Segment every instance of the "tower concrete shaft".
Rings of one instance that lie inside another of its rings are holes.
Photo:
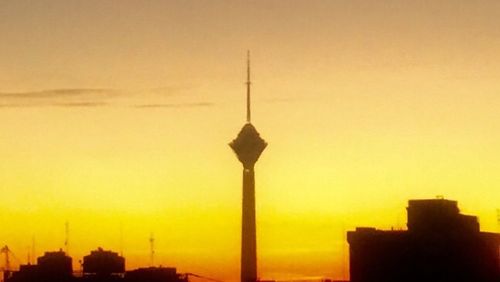
[[[241,282],[255,282],[257,279],[257,270],[256,231],[255,193],[255,189],[254,168],[243,169],[243,188],[242,211],[242,223],[241,246]]]

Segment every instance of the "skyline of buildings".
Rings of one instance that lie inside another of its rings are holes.
[[[76,270],[73,269],[72,258],[62,250],[51,252],[45,252],[43,256],[37,258],[37,264],[30,264],[20,265],[19,271],[4,271],[2,282],[109,282],[188,282],[188,276],[194,274],[190,273],[177,273],[176,268],[159,266],[142,267],[130,270],[125,270],[125,258],[114,252],[99,248],[86,255],[80,263],[80,269]]]
[[[352,231],[347,231],[347,240],[350,246],[350,282],[393,282],[408,281],[445,282],[449,281],[474,282],[497,282],[500,277],[500,233],[485,232],[481,230],[476,216],[461,214],[456,201],[439,198],[434,199],[417,199],[408,201],[408,228],[404,230],[382,230],[366,227],[359,227]],[[135,269],[125,269],[125,258],[114,252],[98,248],[81,259],[79,269],[73,269],[72,258],[62,251],[47,252],[37,259],[37,264],[21,264],[19,270],[4,271],[4,282],[50,282],[54,281],[125,282],[188,282],[190,277],[211,281],[221,282],[220,280],[191,273],[177,273],[175,268],[158,266],[142,267]],[[285,281],[310,281],[333,282],[331,278],[319,278],[295,277],[287,280],[258,279],[254,281],[268,282]]]

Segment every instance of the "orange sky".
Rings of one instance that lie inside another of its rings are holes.
[[[483,230],[496,231],[496,209],[500,208],[500,30],[500,2],[494,1],[119,1],[75,0],[31,1],[0,1],[0,156],[0,188],[2,192],[0,244],[8,244],[23,263],[35,236],[37,254],[64,246],[64,222],[70,222],[70,253],[76,261],[98,246],[119,251],[121,233],[128,268],[149,264],[149,234],[155,232],[157,263],[230,281],[238,280],[241,194],[241,166],[227,145],[236,135],[244,121],[245,50],[252,49],[254,124],[269,145],[256,166],[259,275],[264,278],[323,276],[339,278],[346,274],[344,232],[357,226],[404,228],[406,201],[411,198],[432,198],[439,194],[458,201],[463,212],[478,215]]]

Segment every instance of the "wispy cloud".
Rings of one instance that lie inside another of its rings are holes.
[[[0,103],[0,108],[10,108],[27,107],[33,107],[34,105],[23,104],[5,103]]]
[[[295,98],[272,98],[268,99],[264,99],[263,101],[266,103],[286,103],[299,101],[301,99]]]
[[[212,103],[204,102],[200,102],[198,103],[168,103],[148,104],[140,104],[132,106],[135,108],[182,108],[203,107],[209,107],[215,105]]]
[[[48,106],[84,106],[88,107],[105,105],[109,100],[120,95],[119,91],[111,89],[88,89],[84,88],[80,89],[75,88],[73,89],[58,89],[24,92],[14,92],[4,93],[0,92],[0,107],[25,107]]]
[[[15,99],[37,99],[58,98],[65,97],[63,98],[72,97],[78,97],[92,95],[111,96],[116,95],[115,91],[111,89],[91,89],[83,88],[79,89],[75,88],[76,89],[56,89],[36,91],[26,92],[15,92],[5,93],[0,92],[0,98]]]
[[[77,88],[57,89],[23,92],[0,92],[0,108],[39,107],[62,107],[73,108],[113,106],[118,106],[147,109],[150,108],[183,108],[206,107],[213,106],[213,103],[202,101],[192,101],[193,97],[189,95],[179,95],[182,91],[192,87],[183,88],[180,86],[172,86],[170,87],[162,87],[138,90],[97,89],[89,88]],[[190,102],[180,101],[187,98],[191,100]]]
[[[100,102],[77,102],[73,103],[57,103],[53,104],[54,106],[67,107],[93,107],[104,106],[108,105],[108,103]]]

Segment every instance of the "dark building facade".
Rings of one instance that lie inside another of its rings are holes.
[[[115,282],[122,281],[125,273],[125,259],[117,253],[115,252],[103,250],[102,248],[97,248],[99,249],[92,251],[88,256],[84,256],[82,265],[83,269],[83,275],[80,279],[84,282]]]
[[[474,282],[500,282],[500,234],[480,232],[479,224],[476,217],[460,214],[456,201],[441,199],[432,199],[428,200],[410,200],[407,210],[408,222],[408,231],[384,231],[371,228],[358,228],[354,231],[348,232],[347,237],[350,247],[350,270],[351,282],[414,282],[445,282],[449,281]]]
[[[56,251],[54,252],[46,252],[43,256],[38,258],[36,265],[21,265],[19,271],[13,272],[11,277],[6,281],[11,282],[23,282],[27,281],[48,282],[56,281],[61,282],[73,281],[73,274],[72,261],[71,257],[67,256],[65,252],[61,251]]]
[[[143,281],[152,282],[188,282],[187,276],[182,275],[177,273],[176,268],[166,267],[150,267],[148,268],[141,268],[130,271],[127,271],[124,278],[124,282],[145,282]]]
[[[11,277],[9,278],[4,278],[4,281],[14,282],[33,281],[39,281],[38,265],[34,265],[28,264],[30,265],[21,265],[19,271],[15,272],[13,272]]]
[[[101,248],[96,249],[98,250],[92,251],[90,255],[84,256],[83,261],[83,274],[86,275],[106,276],[113,275],[119,275],[125,273],[125,259],[117,254],[119,253],[110,251],[106,251]]]
[[[39,274],[43,277],[54,279],[62,280],[66,279],[71,276],[73,272],[72,263],[72,258],[66,255],[64,251],[60,250],[55,252],[46,252],[43,256],[38,258],[37,261]]]

